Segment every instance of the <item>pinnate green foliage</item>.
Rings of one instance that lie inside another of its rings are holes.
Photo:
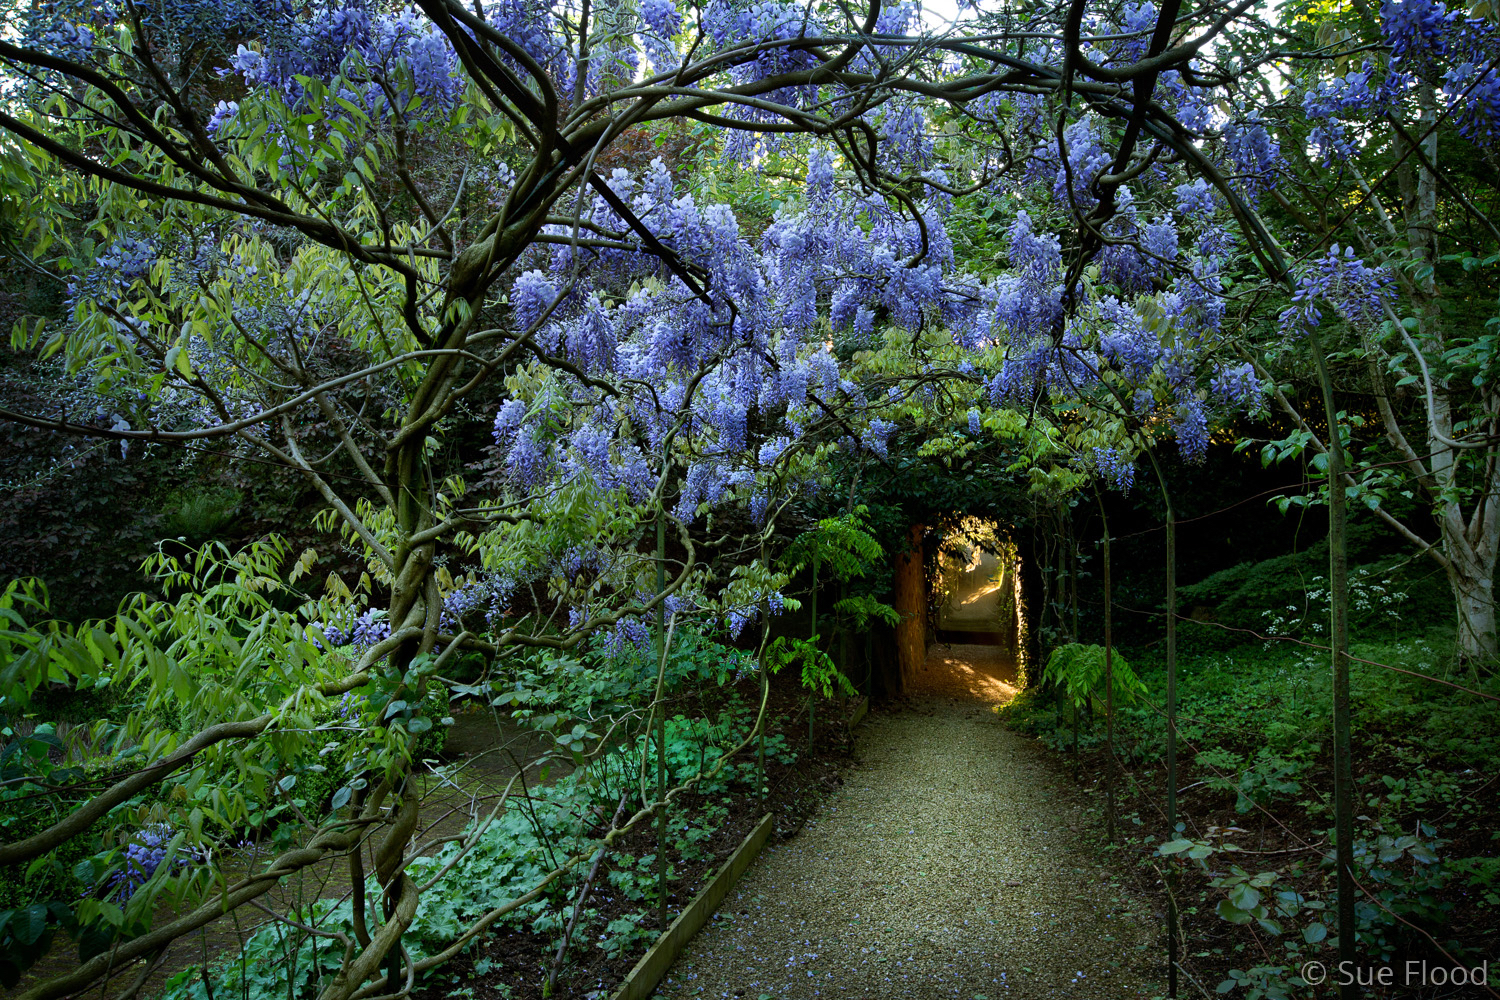
[[[525,805],[510,804],[490,821],[469,824],[462,842],[449,843],[432,855],[413,859],[405,870],[410,877],[431,888],[422,895],[417,915],[402,940],[413,960],[419,962],[447,946],[478,916],[529,891],[565,858],[589,855],[594,848],[589,819],[613,810],[636,778],[636,763],[648,740],[642,735],[583,769],[529,789]],[[271,922],[251,936],[239,957],[204,970],[190,967],[170,980],[161,1000],[206,1000],[225,996],[270,1000],[316,991],[337,972],[344,948],[334,937],[311,935]],[[611,850],[597,892],[638,903],[641,910],[606,922],[595,907],[586,904],[579,940],[590,940],[609,957],[618,957],[654,935],[644,918],[656,893],[655,854],[635,856]],[[668,779],[677,784],[704,772],[704,765],[746,737],[754,714],[733,704],[715,724],[679,716],[666,719]],[[496,930],[522,930],[555,937],[561,934],[580,888],[580,873],[574,870],[541,895],[497,921]],[[701,846],[728,814],[723,806],[710,803],[700,814],[676,817],[672,827],[671,858],[703,854]],[[353,935],[351,903],[322,898],[292,916],[326,934]],[[752,764],[730,764],[719,776],[698,786],[707,795],[723,795],[735,778],[751,780]],[[794,759],[779,737],[768,739],[769,755],[789,763]],[[373,878],[367,884],[367,897],[379,898],[379,887]],[[582,691],[569,695],[559,689],[567,700],[588,699]]]
[[[802,534],[788,546],[784,558],[792,573],[815,564],[836,579],[847,580],[863,576],[884,558],[884,549],[865,526],[866,507],[860,506],[850,513],[820,520],[815,528]]]
[[[782,561],[790,575],[812,566],[820,576],[843,582],[864,578],[876,567],[883,565],[886,553],[868,527],[869,509],[862,504],[839,516],[821,519],[815,528],[800,535],[788,546]],[[834,613],[846,618],[852,627],[859,630],[867,628],[872,620],[879,620],[893,626],[900,621],[900,615],[894,608],[869,594],[857,593],[843,598],[833,604]]]
[[[1049,658],[1044,671],[1043,680],[1060,688],[1073,705],[1081,707],[1100,697],[1105,677],[1105,651],[1103,647],[1091,644],[1070,643],[1055,649]],[[1111,658],[1114,700],[1117,705],[1127,705],[1146,692],[1147,688],[1117,649]]]
[[[847,617],[855,629],[862,631],[867,628],[872,620],[878,620],[893,627],[901,621],[901,615],[893,607],[868,595],[860,594],[836,601],[833,607],[834,613]]]
[[[73,624],[49,618],[44,587],[28,582],[11,583],[0,596],[0,750],[8,841],[42,833],[100,789],[176,753],[186,741],[215,724],[260,721],[246,737],[208,745],[162,780],[122,802],[83,834],[58,843],[29,862],[20,881],[4,884],[7,927],[0,949],[12,972],[22,970],[47,936],[62,929],[78,940],[84,955],[147,929],[162,906],[190,906],[215,890],[206,858],[251,830],[273,833],[288,817],[323,817],[349,774],[377,772],[409,760],[439,703],[401,715],[360,721],[376,702],[362,694],[339,700],[323,693],[351,675],[351,659],[329,643],[317,624],[347,611],[345,600],[312,596],[299,588],[317,559],[311,549],[299,555],[273,535],[237,551],[212,543],[181,557],[160,551],[145,564],[158,596],[136,595],[111,618]],[[130,891],[115,891],[129,870],[126,854],[144,830],[166,831],[173,863],[158,863],[129,881]],[[62,729],[49,719],[58,698],[110,693],[106,717]]]
[[[789,665],[799,667],[802,687],[825,698],[831,697],[836,688],[846,695],[852,696],[857,692],[852,683],[838,668],[830,656],[817,647],[818,635],[806,640],[783,636],[774,640],[766,650],[765,662],[773,675]]]

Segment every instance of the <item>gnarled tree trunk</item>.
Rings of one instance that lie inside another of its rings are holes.
[[[1450,528],[1450,523],[1461,520],[1455,517],[1443,519],[1443,547],[1447,557],[1447,576],[1455,598],[1457,625],[1457,646],[1460,659],[1467,663],[1484,664],[1500,660],[1500,642],[1497,638],[1497,625],[1494,586],[1496,566],[1496,530],[1485,531],[1476,539],[1470,538],[1467,531],[1461,533]]]

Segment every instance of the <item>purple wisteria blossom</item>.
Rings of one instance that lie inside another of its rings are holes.
[[[1385,269],[1368,267],[1356,254],[1352,245],[1342,249],[1334,243],[1327,253],[1302,270],[1290,306],[1281,313],[1279,320],[1283,333],[1290,337],[1303,336],[1310,329],[1320,325],[1323,317],[1318,302],[1331,304],[1340,316],[1358,326],[1369,327],[1383,317],[1385,305],[1391,293],[1389,276]]]
[[[1135,465],[1119,449],[1111,447],[1094,447],[1092,451],[1092,459],[1100,477],[1112,488],[1122,492],[1128,492],[1134,484],[1135,476]]]
[[[105,896],[122,905],[161,869],[167,858],[175,832],[166,823],[155,823],[143,827],[130,836],[124,848],[124,864],[108,878],[104,886]],[[200,853],[191,849],[179,849],[172,860],[172,868],[182,868],[204,858]]]

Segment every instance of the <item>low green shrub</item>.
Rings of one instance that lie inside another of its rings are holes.
[[[1178,603],[1184,617],[1179,630],[1179,649],[1186,654],[1207,654],[1235,649],[1247,643],[1266,641],[1259,636],[1326,641],[1328,613],[1328,552],[1322,542],[1304,552],[1283,555],[1257,563],[1244,563],[1213,574],[1194,584],[1178,587]],[[1427,624],[1415,629],[1408,623],[1446,623],[1452,620],[1451,595],[1443,578],[1426,564],[1407,557],[1389,557],[1350,566],[1350,634],[1359,639],[1387,641],[1425,633]]]
[[[638,767],[645,734],[554,783],[531,787],[526,803],[513,803],[485,827],[471,847],[451,842],[432,855],[411,860],[406,870],[419,884],[434,883],[421,897],[417,915],[401,940],[415,962],[443,948],[477,918],[502,903],[525,894],[562,860],[591,853],[594,843],[586,817],[611,814],[639,778]],[[181,972],[168,983],[161,1000],[203,1000],[231,995],[249,1000],[272,1000],[315,993],[337,969],[344,950],[335,938],[312,935],[284,924],[270,923],[251,935],[238,959]],[[596,947],[613,959],[656,934],[646,916],[657,896],[656,854],[637,856],[611,850],[596,893],[623,895],[641,910],[605,923],[596,908],[584,908],[575,938],[583,947]],[[681,716],[666,720],[668,779],[676,785],[698,774],[722,752],[744,740],[754,715],[746,711],[726,713],[725,725],[715,726]],[[672,815],[670,860],[704,858],[708,841],[728,817],[723,792],[727,792],[737,773],[746,782],[754,777],[754,761],[728,766],[719,778],[699,783],[698,790],[714,796],[695,815]],[[581,873],[577,867],[540,897],[514,910],[494,926],[548,935],[561,934],[581,888]],[[351,903],[319,900],[294,917],[326,934],[353,935]],[[796,759],[774,737],[768,739],[768,756]],[[378,900],[379,888],[373,879],[367,884],[367,897]]]

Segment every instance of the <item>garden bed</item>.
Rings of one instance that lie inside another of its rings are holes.
[[[697,858],[673,862],[668,899],[668,921],[674,919],[749,835],[766,811],[775,814],[772,842],[794,837],[825,797],[840,785],[853,742],[831,702],[818,706],[819,730],[809,753],[803,693],[790,683],[774,682],[768,711],[767,737],[782,736],[797,758],[790,763],[766,759],[767,794],[763,801],[750,784],[737,787],[726,797],[690,793],[679,798],[674,817],[700,815],[718,799],[728,812]],[[530,1000],[544,996],[545,971],[556,955],[556,936],[533,932],[510,932],[488,936],[478,947],[451,962],[412,995],[420,1000],[472,995]],[[638,921],[638,944],[613,956],[575,940],[556,984],[554,996],[601,998],[611,996],[638,961],[665,928],[659,926],[652,907]],[[595,892],[588,905],[598,910],[597,924],[639,917],[641,905],[619,892]],[[639,859],[654,856],[658,835],[655,824],[638,828],[621,840],[617,854]],[[602,865],[597,882],[608,887],[610,871],[621,872],[623,864]],[[753,747],[743,751],[753,759]]]
[[[765,758],[767,794],[758,794],[748,773],[756,758],[754,743],[739,754],[738,775],[712,794],[691,790],[674,800],[671,823],[694,830],[690,857],[669,856],[668,921],[689,903],[768,811],[775,814],[773,840],[794,837],[827,794],[838,787],[852,744],[846,718],[831,700],[819,705],[817,739],[809,748],[805,694],[790,675],[773,679],[767,710],[767,739],[776,750]],[[616,843],[601,864],[586,906],[587,917],[572,939],[553,990],[553,996],[609,996],[660,934],[654,899],[642,900],[642,893],[654,892],[657,825],[645,822]],[[427,1000],[452,996],[543,997],[547,973],[557,954],[559,932],[501,922],[481,936],[467,950],[419,981],[412,995]],[[285,947],[256,946],[256,937],[272,923],[220,920],[162,959],[150,973],[139,996],[210,997],[201,968],[219,966],[248,954],[249,1000],[286,996],[286,977],[255,968],[308,959],[306,936],[287,929]],[[506,722],[494,727],[461,714],[442,763],[466,763],[464,794],[498,793],[508,779],[509,749],[524,763],[542,746],[537,734]],[[275,910],[297,910],[318,901],[348,899],[348,865],[341,857],[316,865],[278,889],[266,902]],[[669,713],[710,714],[734,702],[741,712],[760,695],[754,679],[730,686],[669,700]],[[23,989],[70,969],[75,959],[73,943],[59,938],[49,955],[30,970],[19,986]],[[573,771],[564,760],[545,770],[530,765],[524,769],[532,797]],[[417,837],[419,843],[462,830],[462,816],[436,809],[437,820]],[[264,862],[268,849],[257,846],[230,856],[224,866],[230,876]],[[560,883],[554,902],[565,923],[583,872]],[[612,933],[608,952],[600,945],[599,928],[629,925]],[[141,968],[137,966],[117,971],[116,981],[133,980]],[[500,885],[492,904],[503,902],[508,890]],[[157,914],[158,924],[176,914],[165,908]]]
[[[1092,792],[1102,838],[1107,787],[1115,785],[1118,850],[1134,858],[1134,889],[1149,896],[1165,921],[1168,873],[1176,869],[1184,973],[1208,991],[1270,1000],[1308,995],[1298,971],[1309,961],[1334,968],[1337,917],[1333,910],[1331,747],[1323,658],[1269,653],[1245,646],[1212,660],[1194,658],[1179,674],[1178,831],[1165,826],[1165,724],[1156,707],[1122,711],[1117,722],[1117,770],[1105,749],[1103,719],[1084,720],[1076,742],[1071,714],[1046,694],[1030,692],[1006,715],[1011,725],[1040,737],[1071,763],[1076,780]],[[1367,989],[1369,997],[1408,999],[1494,995],[1482,988],[1402,981],[1407,961],[1468,968],[1500,955],[1500,861],[1495,860],[1500,784],[1494,777],[1495,713],[1445,689],[1356,664],[1354,740],[1356,899],[1360,962],[1394,969],[1391,986]],[[1141,671],[1154,693],[1161,689],[1159,673]],[[1382,653],[1388,663],[1400,649],[1393,645]],[[1184,979],[1184,995],[1197,991]]]

